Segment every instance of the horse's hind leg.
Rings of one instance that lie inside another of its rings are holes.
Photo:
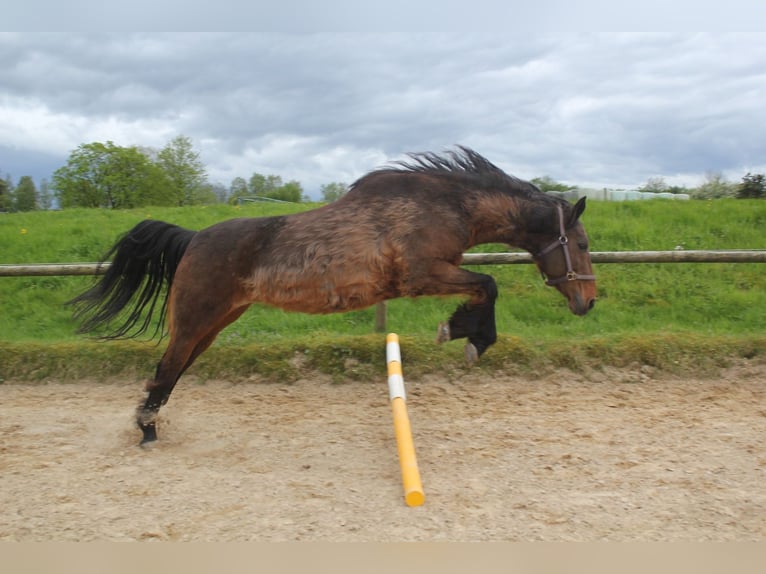
[[[141,445],[153,442],[157,439],[156,420],[160,407],[166,403],[175,384],[180,377],[191,353],[190,345],[178,342],[172,336],[168,347],[157,366],[154,379],[147,384],[148,395],[137,413],[137,423],[143,434]]]
[[[175,385],[180,377],[193,363],[213,342],[221,330],[239,317],[248,307],[244,306],[230,311],[204,328],[184,329],[182,323],[171,329],[171,339],[167,349],[157,367],[155,378],[147,386],[148,396],[137,412],[137,424],[144,434],[140,445],[145,445],[157,439],[156,419],[160,408],[166,404]]]

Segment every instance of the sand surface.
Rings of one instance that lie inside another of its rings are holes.
[[[584,376],[563,371],[535,380],[505,376],[469,375],[453,380],[435,375],[407,381],[408,407],[426,503],[410,509],[404,502],[385,376],[374,382],[333,383],[320,376],[292,384],[182,380],[161,415],[160,440],[153,449],[138,448],[140,433],[133,425],[134,408],[143,394],[141,382],[7,383],[0,386],[0,540],[41,541],[140,540],[247,541],[355,541],[766,540],[766,365],[742,363],[711,379],[669,377],[644,369],[607,370]]]

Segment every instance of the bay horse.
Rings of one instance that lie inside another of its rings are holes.
[[[113,260],[98,283],[69,302],[76,306],[75,317],[83,320],[80,332],[109,330],[103,339],[134,337],[146,332],[159,305],[161,315],[154,334],[169,332],[169,343],[146,389],[147,395],[137,412],[137,423],[143,433],[142,446],[157,440],[156,420],[160,407],[166,403],[178,379],[211,344],[222,329],[237,319],[254,301],[303,313],[333,313],[360,309],[392,298],[464,294],[468,298],[437,330],[437,343],[466,338],[465,359],[471,365],[497,340],[494,308],[498,290],[493,277],[461,268],[463,253],[478,243],[504,243],[530,252],[545,280],[567,298],[570,311],[583,316],[593,307],[597,295],[586,233],[579,219],[585,208],[585,197],[573,204],[542,192],[532,183],[510,176],[473,150],[459,145],[455,152],[409,154],[409,160],[393,163],[360,177],[338,201],[294,215],[226,220],[197,232],[156,220],[143,220],[117,241],[104,258]]]

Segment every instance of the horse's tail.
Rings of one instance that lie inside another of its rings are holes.
[[[133,338],[143,334],[149,328],[155,308],[163,293],[163,284],[168,284],[161,305],[161,315],[152,337],[163,330],[168,295],[177,267],[195,233],[175,225],[155,220],[145,220],[138,224],[115,243],[102,260],[113,259],[100,281],[92,287],[68,302],[76,307],[75,318],[81,320],[80,333],[90,332],[110,324],[135,297],[132,307],[120,325],[110,328],[107,333],[98,335],[103,339]]]

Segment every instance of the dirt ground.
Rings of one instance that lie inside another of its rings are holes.
[[[409,415],[426,499],[424,506],[409,508],[404,501],[386,381],[334,383],[320,376],[292,384],[182,380],[161,416],[160,441],[151,449],[138,448],[140,434],[133,424],[134,408],[142,395],[140,382],[6,383],[0,386],[0,540],[41,541],[135,540],[256,541],[355,541],[766,540],[766,364],[742,363],[711,379],[685,379],[657,374],[648,369],[605,370],[584,375],[561,372],[535,380],[506,376],[468,375],[453,379],[431,376],[417,380],[406,379]]]

